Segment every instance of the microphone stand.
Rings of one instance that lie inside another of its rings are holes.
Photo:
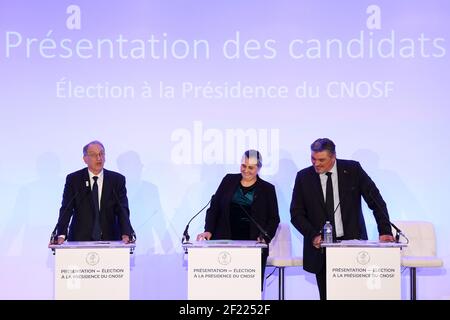
[[[128,222],[131,229],[130,242],[131,243],[135,243],[137,239],[136,234],[133,228],[129,219],[130,214],[129,213],[129,209],[127,208],[126,207],[128,214],[125,215],[126,219]],[[115,189],[113,189],[113,192],[115,199],[121,210],[122,215],[124,215],[124,206],[122,205]]]
[[[400,236],[404,237],[406,240],[407,238],[403,233],[395,224],[391,222],[387,213],[383,206],[380,205],[380,204],[374,196],[372,190],[370,190],[369,193],[369,195],[381,211],[382,213],[388,221],[389,223],[395,230],[396,231],[395,240],[396,243],[399,243]]]
[[[70,199],[62,213],[59,215],[58,220],[51,234],[50,240],[50,244],[57,244],[57,230],[59,226],[61,221],[65,218],[66,214],[71,210],[68,209],[72,209],[72,205],[75,199],[79,196],[82,191],[77,191],[74,196]],[[84,195],[85,195],[89,194],[90,190],[86,190]]]
[[[264,229],[258,223],[247,211],[240,203],[239,205],[241,209],[247,216],[258,229],[265,238],[267,240],[271,241],[272,239]]]
[[[182,239],[182,244],[191,244],[191,242],[189,242],[190,238],[188,231],[190,223],[192,222],[194,218],[198,216],[211,202],[214,197],[214,195],[213,195],[206,205],[191,218],[185,228]]]
[[[57,230],[62,219],[63,218],[65,218],[66,213],[69,212],[69,208],[71,208],[72,203],[80,193],[82,191],[77,191],[74,196],[70,199],[65,208],[58,218],[58,220],[52,233],[51,234],[50,240],[50,244],[57,244]]]

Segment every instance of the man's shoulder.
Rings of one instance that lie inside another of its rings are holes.
[[[353,160],[341,159],[336,159],[338,167],[341,167],[347,169],[356,168],[360,167],[360,163],[357,161]]]
[[[117,172],[105,169],[103,169],[104,173],[104,174],[113,179],[125,179],[125,176]]]
[[[87,168],[85,168],[69,173],[67,176],[68,179],[79,177],[84,175],[87,174]]]
[[[314,167],[312,166],[311,166],[304,168],[297,172],[297,177],[303,177],[312,176],[315,172]]]

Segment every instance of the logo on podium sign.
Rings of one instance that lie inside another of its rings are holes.
[[[362,251],[357,254],[357,262],[362,265],[366,265],[370,260],[370,254],[366,251]]]
[[[94,252],[89,252],[86,257],[86,260],[87,264],[93,266],[98,264],[100,260],[98,253]]]
[[[231,255],[230,253],[226,251],[223,251],[219,253],[218,258],[218,262],[222,265],[228,265],[231,261]]]

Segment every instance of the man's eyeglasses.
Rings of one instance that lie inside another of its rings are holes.
[[[87,155],[91,158],[99,158],[97,157],[103,158],[105,157],[105,153],[88,153]]]

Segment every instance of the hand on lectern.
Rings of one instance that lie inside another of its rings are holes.
[[[209,232],[204,232],[199,234],[198,234],[196,239],[197,241],[206,240],[210,240],[212,236],[213,235]]]
[[[313,240],[313,246],[318,249],[320,249],[322,241],[321,236],[322,235],[320,235],[316,236]]]
[[[57,236],[59,237],[55,237],[50,241],[49,245],[58,245],[62,244],[65,240],[65,237],[61,236]]]

